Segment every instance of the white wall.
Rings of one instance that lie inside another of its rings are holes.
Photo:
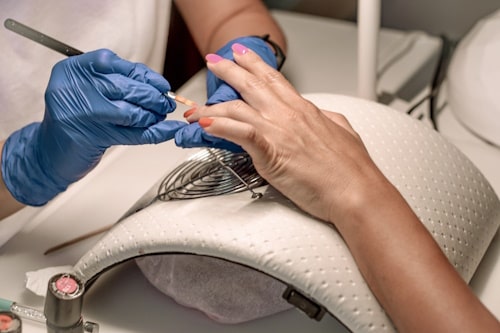
[[[382,21],[384,26],[402,29],[420,29],[436,35],[443,34],[450,38],[457,39],[465,34],[473,25],[480,18],[500,8],[500,0],[397,0],[382,0],[383,6],[383,12]]]
[[[452,39],[458,39],[466,33],[478,19],[500,8],[500,0],[382,0],[383,7],[382,20],[383,26],[405,30],[423,30],[431,34],[438,35],[443,34]],[[355,7],[357,0],[265,0],[271,7],[294,10],[307,13],[331,17],[354,18],[356,13]]]

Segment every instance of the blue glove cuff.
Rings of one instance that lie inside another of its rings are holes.
[[[244,37],[239,37],[228,42],[220,49],[216,53],[221,56],[227,59],[234,60],[232,45],[236,43],[242,44],[256,53],[269,65],[276,69],[278,65],[277,62],[276,56],[273,49],[269,46],[265,39],[258,36],[246,36]]]
[[[59,193],[66,189],[68,185],[61,185],[61,182],[54,181],[43,169],[38,160],[37,145],[33,144],[33,140],[38,134],[40,127],[40,123],[32,123],[9,136],[4,145],[2,152],[2,177],[7,188],[13,197],[18,201],[26,205],[35,206],[41,206],[45,204]]]
[[[267,35],[259,36],[250,36],[253,37],[257,37],[261,39],[271,46],[273,50],[277,63],[276,69],[280,71],[285,62],[286,58],[286,56],[284,52],[281,48],[277,43],[270,39],[270,34],[265,34]]]

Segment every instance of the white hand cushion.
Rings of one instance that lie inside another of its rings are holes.
[[[249,267],[245,277],[235,275],[239,268],[227,269],[227,276],[221,276],[219,295],[228,294],[228,285],[241,294],[249,280],[261,284],[264,296],[258,300],[249,298],[242,308],[250,314],[241,316],[252,319],[284,308],[282,301],[274,300],[289,285],[318,304],[354,332],[385,331],[396,331],[363,279],[342,238],[331,225],[315,219],[299,210],[288,200],[270,186],[260,189],[265,195],[260,199],[252,199],[248,192],[190,200],[158,202],[120,222],[73,266],[77,274],[86,284],[95,279],[107,268],[128,259],[153,254],[171,254],[167,256],[147,257],[140,264],[149,280],[161,290],[172,295],[182,304],[196,306],[219,320],[217,313],[228,314],[223,321],[231,321],[231,313],[205,308],[201,298],[188,293],[175,291],[175,281],[189,278],[197,268],[188,263],[167,269],[172,276],[165,277],[163,267],[170,265],[175,261],[192,260],[180,256],[172,258],[180,253],[200,255],[222,259]],[[439,244],[446,255],[465,281],[470,280],[500,224],[500,202],[488,182],[474,165],[459,151],[436,132],[418,121],[383,105],[351,97],[326,94],[305,95],[319,107],[344,114],[362,138],[376,164],[401,193]],[[217,291],[210,288],[217,285],[217,277],[206,286],[203,279],[194,279],[189,280],[211,298],[218,298]],[[268,299],[273,299],[265,314],[250,306],[265,303]],[[199,267],[211,265],[198,257]],[[222,265],[214,266],[220,276]],[[277,289],[267,295],[268,289]]]

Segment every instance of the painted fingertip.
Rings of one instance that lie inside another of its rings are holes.
[[[217,63],[223,59],[222,57],[216,54],[207,54],[205,57],[206,61],[213,64]]]
[[[243,55],[247,53],[248,52],[248,48],[245,46],[239,43],[234,43],[231,47],[234,52],[240,55]]]
[[[201,127],[204,128],[208,127],[213,123],[213,119],[211,118],[203,117],[201,118],[200,118],[198,122]]]
[[[186,118],[192,115],[196,110],[196,108],[192,108],[188,110],[183,114],[183,117]]]

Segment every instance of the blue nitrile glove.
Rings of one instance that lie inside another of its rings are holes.
[[[235,152],[242,152],[243,150],[240,146],[233,143],[206,133],[197,122],[185,127],[177,132],[175,136],[175,142],[177,146],[185,148],[198,147],[209,147],[225,149]],[[272,49],[262,38],[254,36],[242,37],[232,40],[219,50],[216,53],[224,58],[229,59],[234,61],[233,53],[231,46],[235,43],[239,43],[247,47],[256,53],[268,64],[274,68],[277,68],[277,62],[276,57]],[[207,86],[207,105],[211,105],[241,98],[240,94],[224,81],[218,78],[210,71],[208,71],[206,80]]]
[[[161,94],[170,90],[170,85],[162,76],[142,64],[132,63],[122,59],[109,50],[102,49],[66,59],[56,64],[53,69],[45,95],[45,114],[42,123],[33,123],[12,134],[5,143],[2,153],[2,172],[5,183],[10,192],[19,202],[34,206],[42,205],[67,188],[68,185],[80,179],[96,166],[106,149],[113,145],[134,145],[159,143],[173,138],[176,131],[187,124],[176,121],[164,121],[166,114],[172,112],[176,107],[175,102]]]

